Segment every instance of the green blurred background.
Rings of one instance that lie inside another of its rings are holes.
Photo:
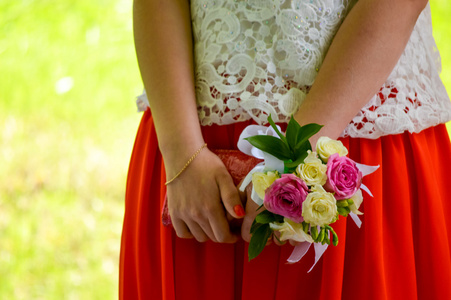
[[[118,260],[124,203],[125,180],[128,162],[140,116],[136,111],[133,97],[141,92],[142,86],[136,62],[132,37],[131,0],[70,0],[61,2],[46,0],[2,0],[0,4],[0,238],[0,299],[116,299],[118,286]],[[447,0],[432,0],[431,5],[433,12],[434,34],[442,55],[443,70],[442,78],[451,91],[451,27],[448,19],[451,14],[451,3]]]

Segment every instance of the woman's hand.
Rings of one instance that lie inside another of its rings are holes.
[[[178,236],[182,238],[190,238],[194,237],[198,242],[204,242],[210,239],[215,242],[226,243],[234,243],[238,239],[237,235],[232,233],[227,218],[227,213],[237,219],[243,218],[244,212],[238,190],[234,184],[230,175],[221,160],[212,152],[205,148],[200,153],[181,175],[175,180],[167,186],[168,204],[168,208],[171,218],[173,226]],[[179,171],[167,171],[172,176]]]
[[[241,235],[243,239],[247,242],[250,242],[251,236],[250,231],[252,224],[256,217],[260,212],[264,210],[264,208],[258,209],[259,208],[258,204],[257,204],[251,199],[252,183],[246,187],[244,194],[245,199],[246,197],[246,208],[245,210],[246,214],[243,220],[242,226],[241,229]]]

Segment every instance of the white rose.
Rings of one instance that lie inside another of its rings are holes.
[[[252,174],[252,179],[253,187],[258,196],[262,199],[266,198],[265,197],[265,192],[268,187],[271,186],[274,181],[279,178],[278,173],[276,172],[270,172],[264,173],[260,172],[256,172]]]
[[[321,186],[317,185],[312,188],[313,192],[309,193],[306,199],[302,205],[302,215],[305,222],[309,223],[313,226],[322,226],[330,224],[337,220],[338,214],[336,200],[332,193],[326,192]]]
[[[321,160],[327,163],[329,156],[338,152],[339,156],[345,156],[349,153],[348,152],[347,148],[343,145],[341,141],[335,140],[333,140],[327,137],[320,137],[317,142],[316,146],[316,150]]]
[[[276,230],[280,232],[280,240],[283,241],[287,240],[291,240],[299,242],[304,242],[306,241],[312,243],[314,242],[312,237],[308,234],[304,232],[303,228],[301,223],[296,223],[289,219],[284,217],[284,223],[279,223],[275,222],[270,224],[270,229]]]
[[[349,204],[350,211],[357,215],[363,215],[363,213],[358,210],[363,201],[363,197],[361,189],[360,189],[349,199],[352,200],[354,203],[350,205]]]
[[[301,164],[296,168],[296,172],[300,178],[304,180],[308,186],[316,185],[321,185],[321,186],[325,184],[327,179],[326,170],[327,172],[327,166],[317,157],[316,152],[312,152],[308,149],[308,156],[304,159],[304,163]]]

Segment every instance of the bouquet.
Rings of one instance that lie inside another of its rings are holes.
[[[370,192],[362,183],[362,177],[373,172],[379,167],[360,165],[347,157],[348,151],[341,142],[327,137],[320,137],[316,145],[316,152],[313,152],[309,139],[323,127],[317,124],[308,124],[301,127],[292,117],[287,127],[285,136],[269,116],[270,127],[250,125],[241,134],[238,147],[242,152],[265,160],[252,169],[245,178],[240,188],[242,192],[252,182],[252,200],[265,209],[257,215],[251,228],[252,236],[248,250],[249,260],[258,256],[263,250],[269,238],[277,231],[281,242],[288,240],[299,242],[287,262],[293,263],[299,261],[313,243],[316,253],[313,267],[330,244],[337,246],[339,239],[331,224],[338,220],[339,216],[345,217],[350,216],[360,228],[359,208],[363,200],[362,189],[372,196]]]

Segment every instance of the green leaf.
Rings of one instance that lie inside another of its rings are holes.
[[[305,143],[323,127],[323,125],[319,125],[314,123],[310,123],[301,127],[297,134],[296,141],[296,145],[293,149],[296,153],[298,149],[305,148],[304,142]],[[310,144],[310,149],[308,150],[311,150],[311,146]]]
[[[314,135],[320,131],[323,126],[315,123],[309,123],[311,124],[307,124],[301,127],[299,132],[298,133],[298,144],[303,142],[304,141],[308,140]]]
[[[294,150],[295,155],[298,157],[304,154],[304,152],[306,156],[307,155],[307,151],[310,150],[312,150],[311,143],[307,140],[302,144],[298,144]]]
[[[276,214],[273,214],[274,218],[275,218],[275,222],[282,223],[284,221],[284,217],[280,215]]]
[[[249,137],[245,139],[250,142],[253,146],[267,153],[272,155],[281,160],[287,160],[291,159],[291,152],[287,145],[281,140],[275,137],[271,136],[259,135]]]
[[[257,215],[254,221],[255,222],[262,224],[268,224],[273,222],[282,223],[284,219],[284,217],[277,214],[275,214],[266,210],[264,211],[263,211]]]
[[[259,223],[254,219],[254,220],[251,227],[250,232],[252,234],[260,227],[265,224]]]
[[[277,221],[276,220],[276,218],[274,216],[274,214],[266,210],[264,211],[263,211],[256,216],[256,222],[263,224],[266,224]]]
[[[308,155],[307,152],[302,153],[304,154],[299,155],[295,161],[289,162],[285,162],[284,166],[289,170],[295,168],[300,164],[303,163],[304,160],[307,156]]]
[[[310,123],[303,126],[301,126],[301,132],[302,136],[308,136],[309,138],[317,133],[323,126],[315,123]]]
[[[298,165],[304,162],[304,160],[308,155],[307,150],[311,150],[312,149],[309,141],[307,141],[301,146],[303,147],[298,148],[294,154],[294,155],[296,159],[293,161],[285,162],[285,167],[288,173],[294,172]]]
[[[268,224],[263,224],[265,225],[260,226],[252,235],[249,245],[248,252],[249,261],[253,259],[259,255],[261,253],[265,246],[268,240],[272,233],[272,231],[269,226]]]
[[[271,126],[275,131],[283,142],[287,144],[288,144],[287,141],[286,137],[281,133],[272,119],[271,115],[268,116],[268,121]]]
[[[288,144],[290,148],[290,149],[294,150],[298,142],[299,131],[300,132],[301,131],[301,127],[297,121],[295,120],[293,116],[292,116],[288,124],[286,132],[286,136]]]

